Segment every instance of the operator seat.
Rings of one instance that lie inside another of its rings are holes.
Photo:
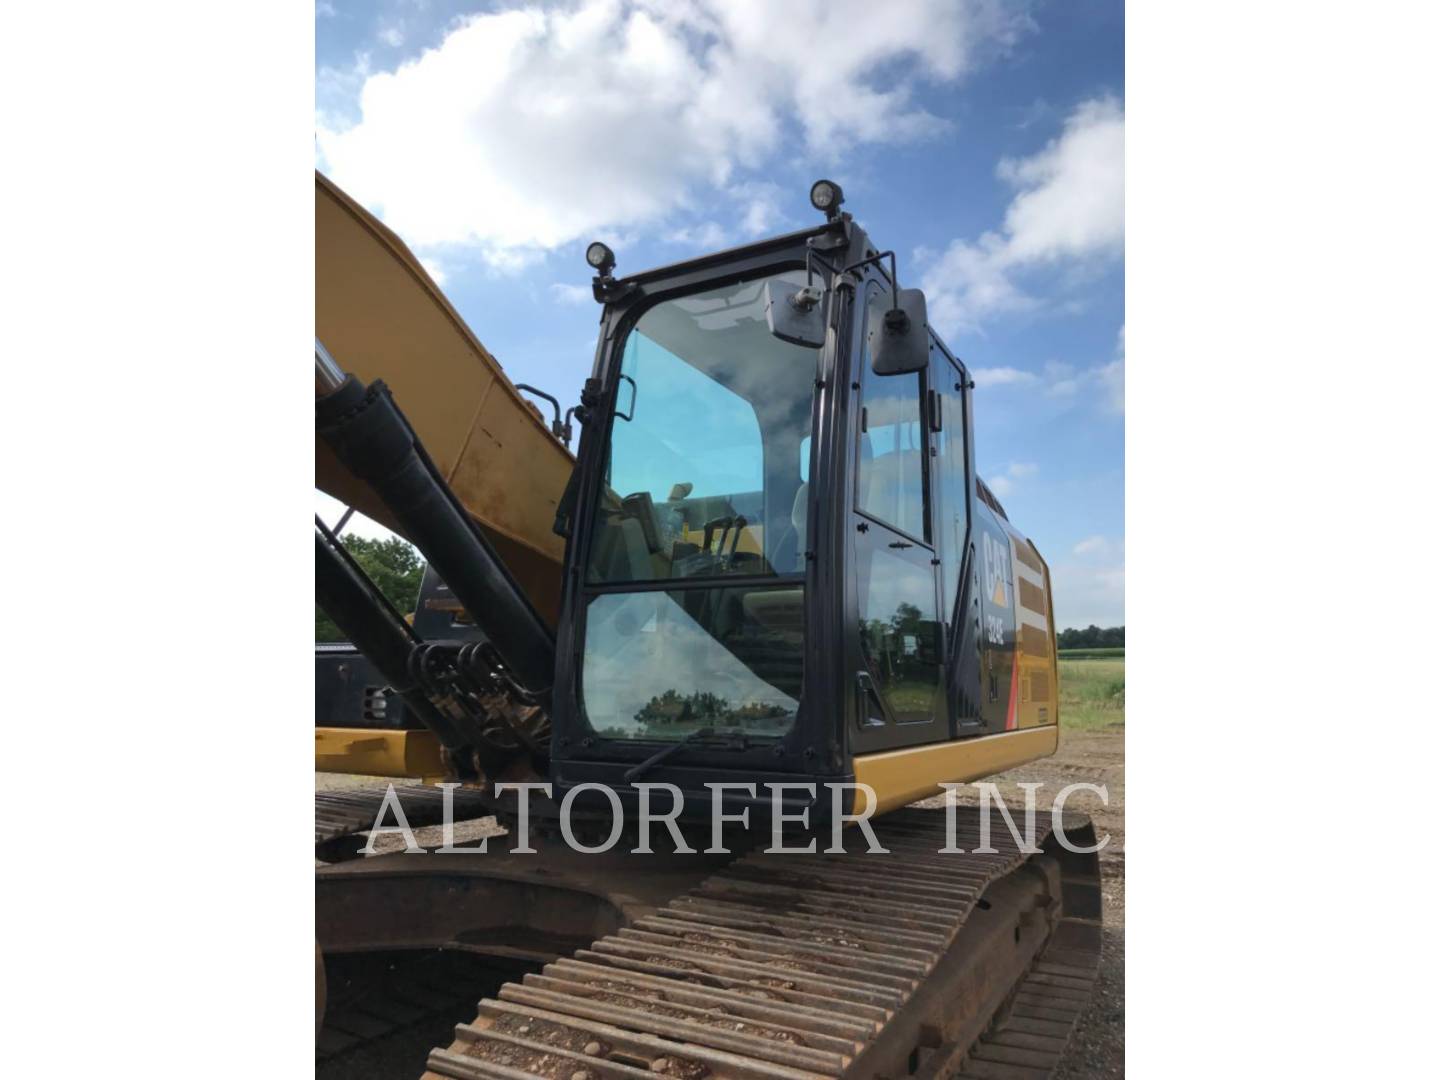
[[[808,509],[808,482],[802,482],[798,487],[792,506],[790,520],[774,550],[772,565],[776,572],[785,573],[804,570],[804,556]]]

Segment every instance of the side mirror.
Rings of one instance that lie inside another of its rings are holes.
[[[820,348],[825,344],[825,327],[822,300],[824,294],[818,286],[799,286],[776,280],[766,282],[765,299],[765,313],[770,333],[776,338],[801,347]]]
[[[869,341],[872,371],[878,375],[896,375],[913,373],[925,369],[929,362],[929,339],[925,296],[921,289],[900,289],[895,295],[895,306],[883,314],[877,325],[872,319]]]

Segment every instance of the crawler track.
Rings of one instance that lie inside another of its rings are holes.
[[[968,1064],[959,1074],[960,1080],[1020,1080],[1047,1075],[1058,1064],[1077,1021],[1095,986],[1098,950],[1050,948],[1021,983],[1004,1016],[970,1048]]]
[[[746,855],[649,915],[481,1001],[475,1021],[458,1026],[453,1044],[431,1051],[425,1080],[517,1080],[522,1077],[594,1080],[655,1077],[809,1080],[820,1077],[966,1076],[986,1080],[1029,1080],[1047,1075],[1058,1061],[1094,978],[1099,954],[1098,862],[1064,851],[1045,827],[1036,837],[1044,852],[1027,856],[1004,829],[990,840],[997,854],[939,854],[946,841],[944,812],[906,810],[875,824],[889,855],[870,855],[852,834],[850,854]],[[964,808],[958,814],[957,843],[969,853],[979,845],[978,817]],[[1066,829],[1078,845],[1090,844],[1090,823],[1079,818]]]
[[[324,1022],[316,1041],[316,1064],[371,1045],[377,1040],[431,1020],[438,1021],[440,1031],[482,993],[490,993],[519,967],[513,964],[502,974],[485,959],[452,951],[415,951],[406,953],[358,954],[328,960],[327,973],[328,998]]]
[[[388,786],[380,786],[315,792],[315,840],[318,856],[329,861],[327,857],[335,854],[336,840],[371,829],[384,802]],[[443,818],[443,791],[439,787],[419,784],[396,784],[395,789],[408,824],[413,828],[442,823]],[[477,791],[461,787],[452,789],[453,820],[460,821],[491,814]],[[385,824],[396,825],[395,819],[388,812]]]

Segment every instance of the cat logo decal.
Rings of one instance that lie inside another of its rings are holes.
[[[985,560],[986,591],[992,604],[998,607],[1009,607],[1008,583],[1011,577],[1009,563],[1010,554],[1007,543],[1003,545],[992,538],[990,534],[985,533],[983,537]]]

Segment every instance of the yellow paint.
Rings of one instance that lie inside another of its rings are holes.
[[[1016,727],[1023,729],[1058,724],[1058,671],[1056,663],[1056,634],[1053,613],[1053,597],[1048,566],[1035,547],[1012,531],[1013,559],[1041,576],[1042,608],[1032,608],[1020,599],[1020,570],[1016,570],[1017,626],[1015,662],[1018,666],[1018,686],[1020,698],[1016,711]],[[1038,655],[1024,645],[1043,638],[1043,648]],[[1043,630],[1036,625],[1036,616],[1045,624]]]
[[[1054,697],[1051,721],[1058,726],[1060,717],[1059,698],[1058,645],[1053,599],[1053,591],[1048,563],[1039,555],[1037,549],[1036,556],[1040,559],[1044,572],[1045,589],[1047,604],[1047,616],[1050,629],[1050,649],[1049,668]]]
[[[735,546],[735,551],[759,555],[763,555],[763,527],[758,524],[748,524],[739,533]],[[679,540],[684,543],[691,543],[699,547],[703,546],[704,534],[703,527],[692,528],[687,524],[682,523]],[[711,550],[720,553],[729,553],[734,535],[733,529],[728,535],[716,530],[711,537]]]
[[[942,743],[858,756],[854,760],[855,782],[868,784],[875,792],[878,814],[884,814],[915,801],[940,794],[940,783],[963,783],[993,775],[1054,753],[1058,745],[1058,727],[1049,726],[1011,731]],[[868,801],[863,790],[857,791],[855,813],[863,812]]]
[[[482,529],[539,612],[553,624],[558,616],[565,540],[552,531],[557,506],[573,468],[573,458],[463,320],[400,238],[318,172],[315,179],[315,334],[342,368],[366,382],[382,377],[442,475]],[[342,466],[323,441],[317,441],[315,486],[390,528],[399,525],[374,493]]]
[[[417,777],[427,781],[443,779],[446,774],[438,739],[430,731],[412,730],[316,727],[315,732],[315,770],[321,772],[357,774],[385,777]]]

